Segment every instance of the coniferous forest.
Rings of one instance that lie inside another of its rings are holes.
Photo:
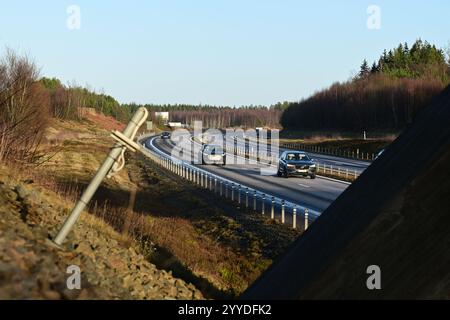
[[[421,108],[425,106],[450,83],[450,67],[448,58],[444,51],[425,41],[417,40],[410,48],[407,43],[398,45],[395,49],[385,50],[378,59],[371,64],[366,59],[362,62],[359,73],[350,80],[342,83],[336,83],[304,100],[288,104],[281,118],[281,125],[286,129],[308,131],[346,131],[350,132],[365,130],[395,131],[400,130],[410,123]]]
[[[156,111],[170,111],[170,121],[192,124],[196,120],[202,120],[204,127],[226,128],[231,127],[255,128],[259,126],[299,131],[312,131],[359,132],[363,130],[380,131],[399,131],[411,122],[419,110],[425,106],[450,83],[450,68],[448,54],[425,41],[417,40],[410,48],[406,42],[390,50],[385,50],[375,62],[369,63],[366,59],[361,63],[359,72],[350,80],[340,83],[336,83],[302,101],[277,103],[271,106],[242,106],[238,108],[226,106],[175,104],[169,105],[145,104],[154,120]],[[50,117],[76,120],[81,118],[80,110],[84,107],[90,107],[103,114],[112,116],[121,121],[126,122],[141,104],[121,104],[111,96],[74,84],[62,84],[60,80],[39,77],[39,69],[28,57],[18,55],[10,49],[0,61],[0,105],[5,112],[0,119],[0,132],[8,132],[12,142],[18,140],[12,138],[14,131],[19,135],[22,129],[33,132],[24,120],[29,120],[38,133],[44,128],[46,120]],[[32,133],[30,138],[32,142],[40,135]]]

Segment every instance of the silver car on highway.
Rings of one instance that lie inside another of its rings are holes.
[[[220,164],[225,165],[226,163],[226,154],[223,147],[219,145],[207,144],[206,144],[202,146],[200,157],[201,164]]]

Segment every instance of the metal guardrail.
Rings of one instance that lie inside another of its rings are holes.
[[[333,156],[357,160],[368,161],[373,161],[376,157],[375,153],[364,152],[360,152],[360,149],[350,151],[348,150],[343,150],[339,148],[326,148],[318,146],[313,146],[305,144],[293,143],[281,143],[280,146],[281,147],[288,149],[302,150],[314,153]]]
[[[330,175],[336,178],[345,178],[345,180],[354,180],[361,174],[356,170],[351,170],[342,168],[338,166],[328,165],[319,162],[315,160],[317,167],[317,173],[318,175],[322,174],[326,176],[326,175]],[[225,148],[226,152],[250,159],[256,159],[260,162],[269,164],[273,164],[278,162],[278,157],[270,154],[266,156],[258,154],[256,150],[241,148],[234,148],[234,150],[230,150],[229,148]]]
[[[249,159],[254,159],[262,163],[270,164],[274,164],[278,162],[278,155],[274,155],[269,151],[267,151],[267,156],[257,152],[259,151],[253,146],[242,147],[242,146],[235,145],[234,148],[229,148],[225,147],[226,152],[237,156]],[[350,170],[347,168],[345,169],[338,166],[327,165],[316,160],[315,162],[317,166],[317,175],[331,176],[337,179],[345,179],[345,181],[354,180],[358,177],[361,173],[356,170]],[[202,143],[199,138],[200,142],[196,141],[196,138],[192,138],[194,143]],[[294,145],[288,145],[294,149]],[[285,147],[284,145],[280,147]]]
[[[154,146],[153,142],[156,137],[154,134],[145,134],[137,139],[146,148],[142,152],[151,160],[161,167],[181,177],[187,181],[203,189],[208,190],[216,195],[233,202],[237,204],[242,208],[270,216],[269,218],[279,220],[282,224],[290,223],[294,229],[298,228],[299,222],[303,224],[305,231],[311,223],[320,215],[320,212],[314,210],[298,204],[233,181],[212,173],[206,170],[197,167],[188,162],[169,155],[163,152]]]
[[[322,164],[316,161],[317,165],[317,174],[319,175],[321,174],[325,176],[329,175],[339,179],[340,178],[345,178],[345,180],[356,180],[356,178],[362,173],[360,173],[355,170],[344,169],[340,167],[331,165]]]

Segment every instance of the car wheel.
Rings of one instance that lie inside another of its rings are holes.
[[[311,179],[315,179],[316,177],[316,175],[315,174],[311,174],[310,177]]]
[[[278,169],[277,174],[278,177],[281,177],[282,175],[281,171],[279,170],[281,169]]]
[[[283,171],[283,176],[284,178],[288,178],[289,176],[289,175],[286,169]]]

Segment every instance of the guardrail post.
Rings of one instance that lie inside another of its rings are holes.
[[[348,181],[348,176],[349,172],[348,167],[346,170],[346,178]]]
[[[214,178],[214,193],[217,194],[217,178]]]
[[[281,217],[282,215],[281,220],[282,224],[286,223],[285,222],[285,200],[282,200],[281,209]]]
[[[246,209],[248,209],[249,204],[248,200],[248,196],[249,192],[247,187],[246,190],[246,200],[245,198],[246,202],[245,200],[246,204]]]
[[[263,215],[265,214],[264,210],[265,212],[266,206],[266,195],[263,193],[261,197],[261,214]]]
[[[265,214],[264,210],[265,212],[266,204],[266,195],[263,193],[261,197],[261,214],[263,215]]]
[[[257,196],[256,198],[257,193],[255,189],[253,195],[253,209],[256,213],[257,207]]]
[[[275,217],[274,211],[275,209],[275,200],[273,196],[272,195],[271,206],[271,219],[274,219]]]
[[[220,180],[220,195],[222,198],[223,194],[223,182],[224,181]]]
[[[234,203],[234,191],[235,187],[234,183],[232,183],[231,194],[231,199]]]
[[[241,202],[241,185],[239,185],[238,188],[238,203],[240,206]]]
[[[309,212],[308,208],[305,208],[305,223],[304,221],[305,225],[304,230],[306,231],[308,229],[309,225]]]
[[[229,198],[228,197],[228,182],[226,182],[225,185],[225,199]]]
[[[298,207],[294,206],[293,211],[293,229],[296,229],[297,227],[297,208]]]

